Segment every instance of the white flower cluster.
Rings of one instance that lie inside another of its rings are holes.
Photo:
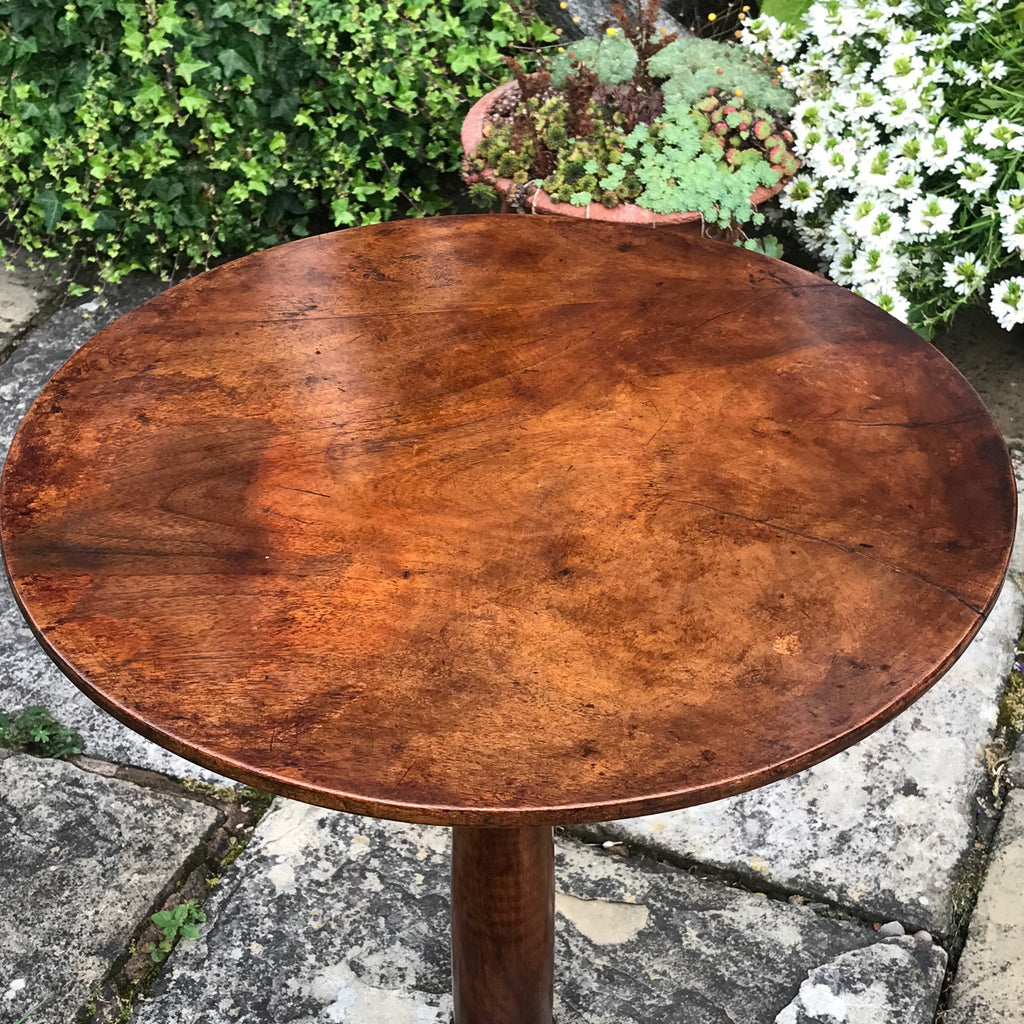
[[[902,319],[924,328],[945,319],[970,296],[988,291],[989,307],[1005,328],[1024,322],[1023,276],[1003,279],[1006,268],[1024,267],[1024,189],[1007,188],[1008,168],[1024,167],[1024,124],[995,114],[987,118],[971,117],[959,109],[1004,81],[1009,69],[997,52],[977,57],[983,46],[965,47],[1011,0],[815,0],[800,31],[764,15],[745,24],[742,43],[778,64],[782,82],[798,94],[792,117],[802,170],[779,197],[804,244],[822,257],[823,269],[833,278]],[[931,297],[931,310],[922,312],[923,296]],[[1023,172],[1012,183],[1024,184]]]

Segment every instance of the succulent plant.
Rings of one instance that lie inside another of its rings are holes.
[[[484,199],[496,175],[517,182],[516,195],[524,202],[535,188],[543,188],[553,200],[579,205],[595,203],[610,207],[629,202],[661,213],[699,211],[707,222],[724,227],[764,219],[751,207],[750,196],[760,185],[770,186],[795,173],[799,165],[792,148],[793,138],[785,117],[794,98],[774,80],[774,69],[760,65],[750,53],[710,39],[677,39],[654,29],[658,0],[634,0],[630,11],[620,4],[614,7],[621,28],[600,40],[581,40],[556,57],[548,71],[526,75],[514,60],[509,62],[516,80],[491,107],[480,143],[463,170],[474,200]]]

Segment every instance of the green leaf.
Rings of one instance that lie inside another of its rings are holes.
[[[158,107],[164,98],[164,89],[154,76],[150,74],[143,78],[141,86],[135,94],[135,104],[142,107],[149,106]]]
[[[299,100],[297,96],[285,94],[279,97],[273,104],[270,109],[270,113],[273,118],[279,118],[289,122],[293,120],[296,112],[299,106]]]
[[[42,208],[44,219],[44,227],[47,232],[51,232],[60,219],[64,209],[58,194],[51,190],[42,190],[36,194],[36,203]]]
[[[761,13],[775,18],[780,21],[799,27],[803,25],[806,12],[810,9],[812,0],[764,0],[759,7]]]
[[[191,85],[192,77],[195,73],[203,69],[211,66],[210,62],[194,58],[188,59],[178,59],[176,66],[176,73],[183,78],[187,85]]]
[[[230,78],[237,73],[251,75],[255,73],[250,64],[235,49],[224,49],[219,52],[217,56],[218,61],[223,69],[226,78]]]
[[[141,32],[134,26],[124,23],[121,45],[122,51],[132,60],[140,63],[145,61],[145,39]]]
[[[455,74],[461,74],[471,69],[476,69],[479,65],[479,56],[472,47],[464,47],[455,50],[449,54],[449,65]]]
[[[190,113],[201,117],[209,105],[210,101],[210,97],[199,91],[197,87],[193,86],[189,86],[180,92],[179,101],[179,105]]]

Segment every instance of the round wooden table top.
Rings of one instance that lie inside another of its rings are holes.
[[[709,801],[766,783],[826,758],[898,714],[942,675],[973,637],[994,602],[1007,566],[1017,502],[1005,444],[976,393],[933,347],[862,299],[785,263],[665,231],[522,216],[483,216],[396,222],[306,239],[225,265],[170,289],[97,334],[49,382],[20,427],[2,479],[2,547],[18,601],[49,654],[88,695],[135,730],[204,766],[307,802],[384,817],[454,825],[527,825],[611,819]]]

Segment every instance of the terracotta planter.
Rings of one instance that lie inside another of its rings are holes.
[[[644,224],[653,226],[672,225],[698,233],[705,233],[702,215],[696,212],[661,214],[629,203],[610,208],[597,203],[579,206],[553,200],[544,190],[537,189],[526,201],[525,208],[528,212],[630,224]],[[486,94],[472,106],[463,123],[461,133],[462,148],[467,157],[473,156],[483,136],[483,127],[488,113],[497,100],[515,83],[509,82]],[[783,178],[775,186],[758,188],[750,197],[754,207],[778,194],[787,182]],[[503,199],[515,185],[510,178],[494,177],[493,184]],[[725,231],[723,237],[735,232]]]

